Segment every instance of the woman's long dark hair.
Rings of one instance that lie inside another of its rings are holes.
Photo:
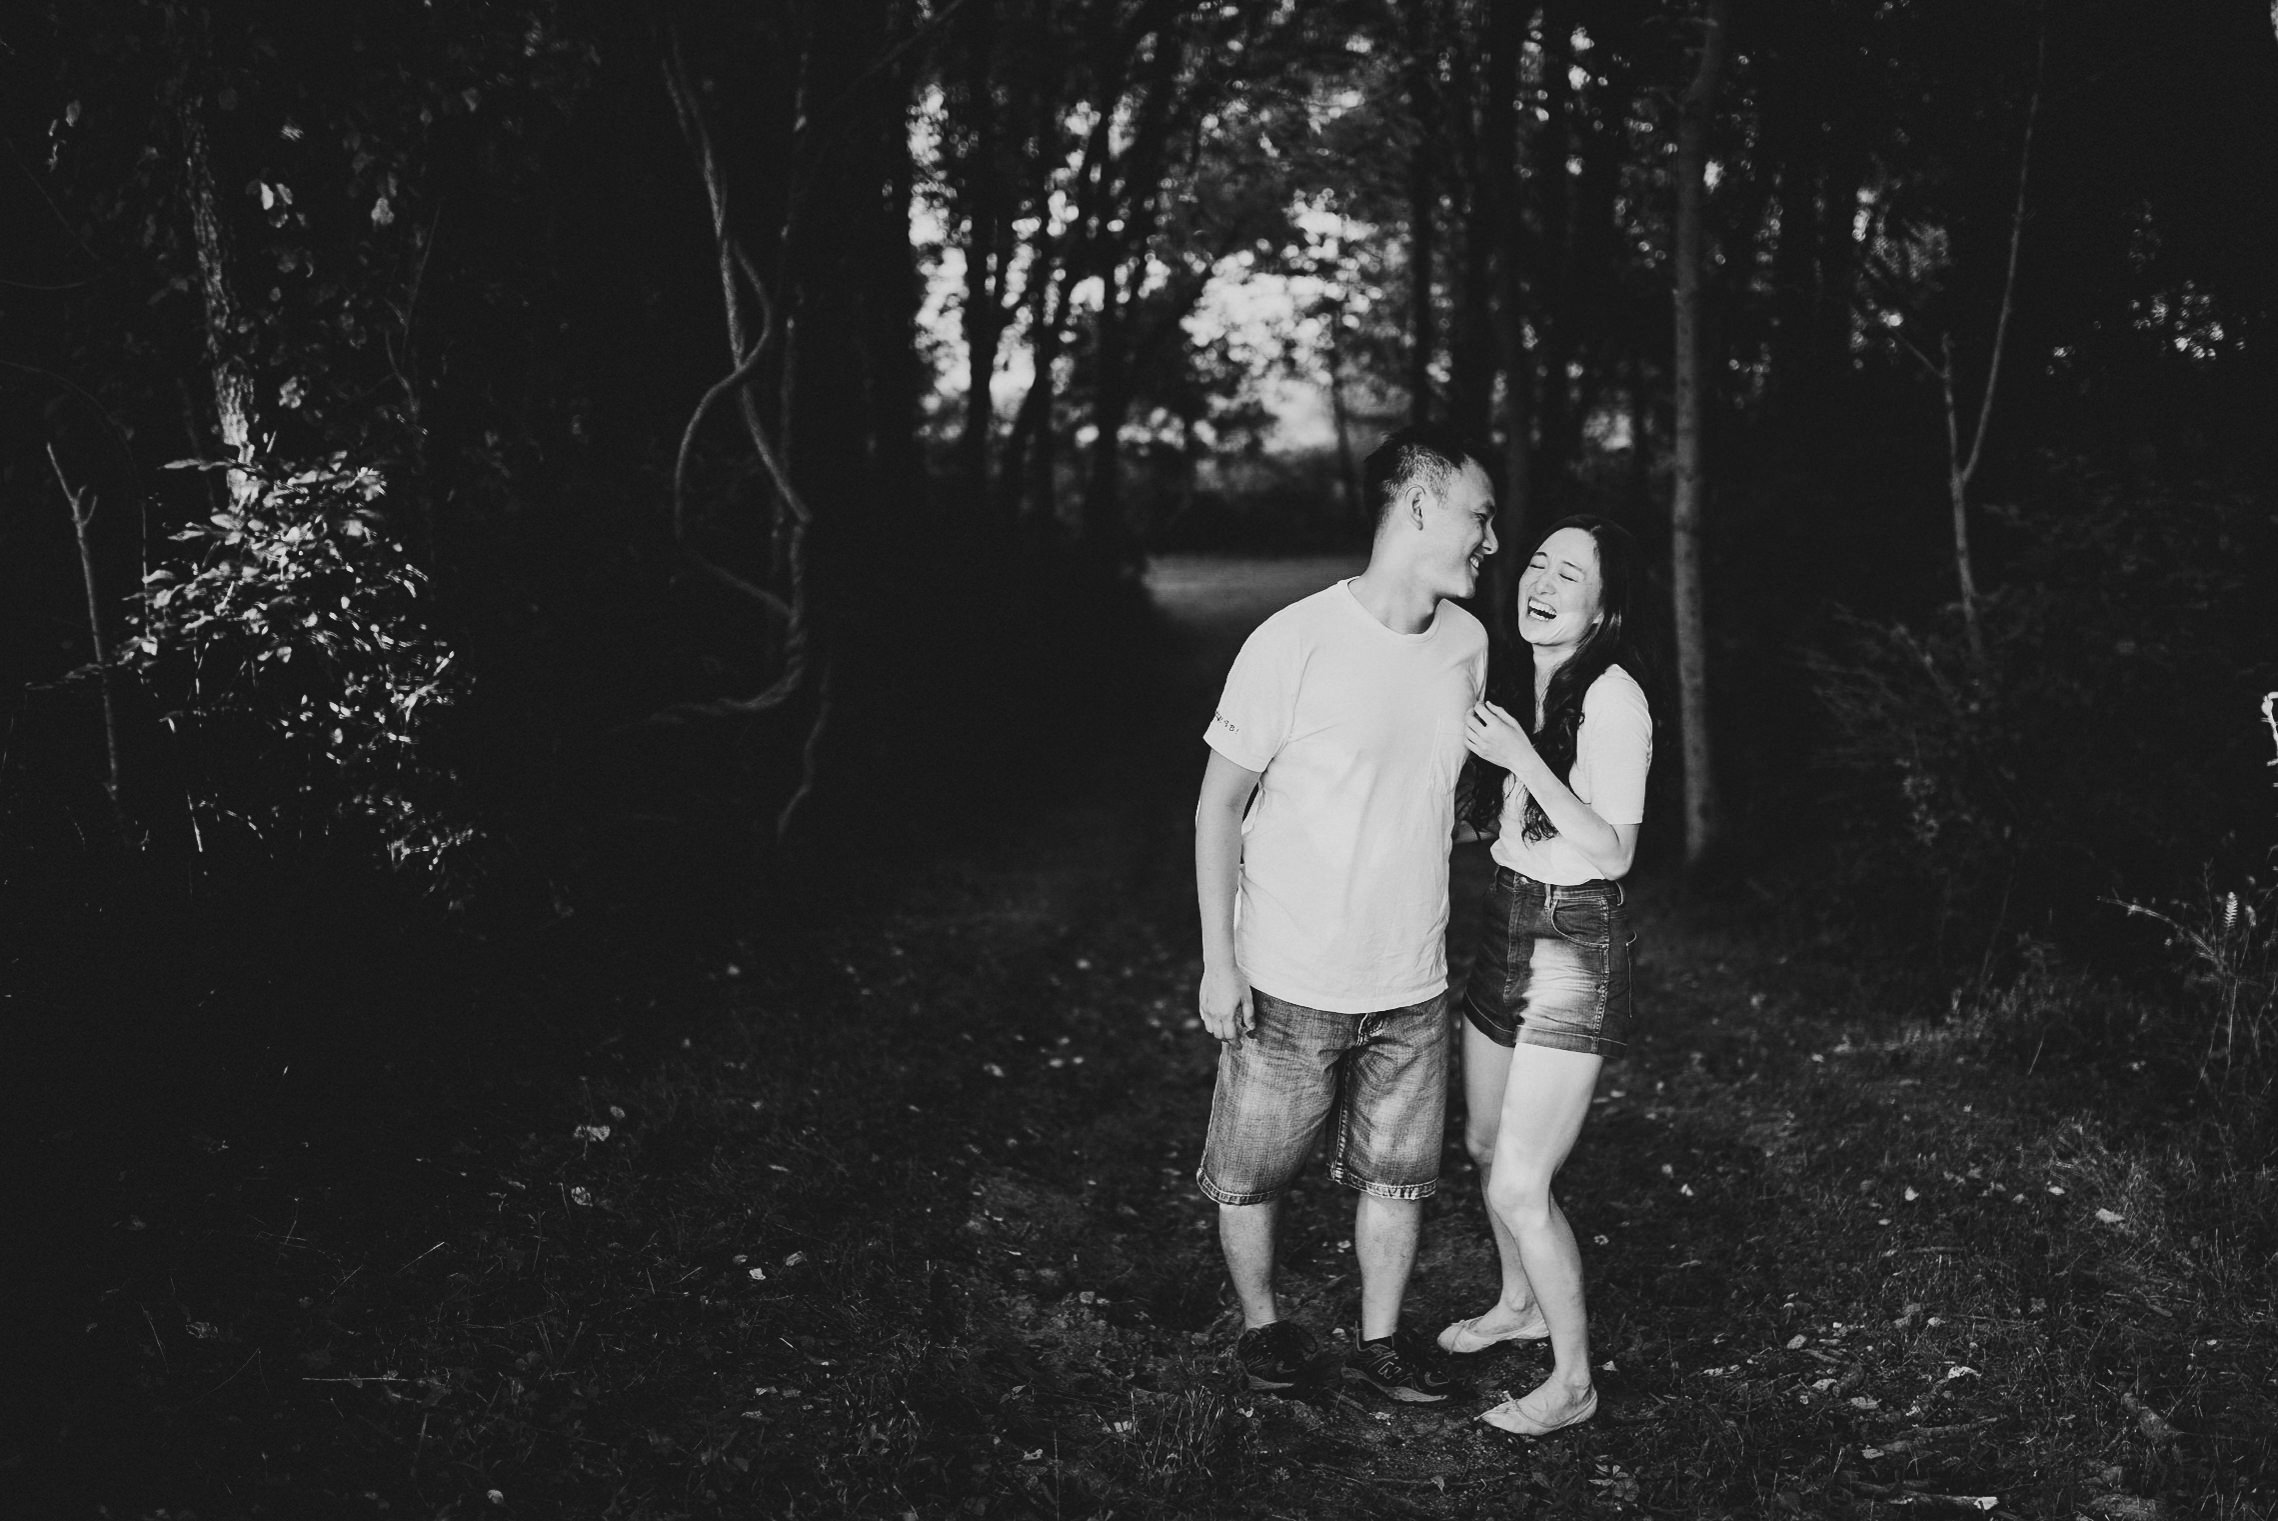
[[[1646,676],[1635,642],[1633,594],[1639,580],[1637,546],[1626,528],[1591,513],[1564,517],[1545,530],[1535,547],[1563,528],[1578,528],[1589,534],[1595,544],[1601,577],[1601,619],[1553,675],[1544,696],[1541,726],[1535,727],[1533,648],[1518,634],[1517,589],[1494,612],[1496,637],[1486,696],[1518,720],[1549,767],[1564,780],[1572,774],[1586,693],[1599,676],[1618,664],[1643,686]],[[1475,757],[1469,761],[1469,797],[1462,817],[1481,833],[1494,833],[1502,812],[1510,772]],[[1522,833],[1527,840],[1546,840],[1558,833],[1536,799],[1528,797]]]

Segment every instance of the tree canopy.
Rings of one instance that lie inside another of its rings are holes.
[[[107,619],[141,628],[176,531],[320,460],[385,481],[370,510],[427,584],[435,628],[466,648],[479,706],[569,730],[757,723],[769,816],[829,767],[829,721],[909,682],[907,630],[931,615],[936,562],[1045,555],[1111,578],[1159,547],[1353,541],[1359,452],[1401,418],[1446,417],[1475,435],[1499,475],[1507,540],[1581,507],[1665,536],[1675,446],[1678,127],[1709,10],[1646,0],[1290,4],[1152,0],[690,0],[639,14],[566,0],[444,9],[397,0],[337,13],[252,0],[31,6],[11,21],[4,60],[10,219],[0,356],[9,681],[50,684],[87,661],[71,534],[47,452],[98,507],[87,540]],[[2029,545],[2017,515],[2056,457],[2112,480],[2268,477],[2276,208],[2259,189],[2278,142],[2278,51],[2265,17],[2225,3],[1782,0],[1734,14],[1720,89],[1702,119],[1700,331],[1710,674],[1743,696],[1780,690],[1745,674],[1835,604],[1876,616],[1921,613],[1954,599],[1954,533],[1974,536],[1977,578],[1998,594]],[[1948,514],[1946,414],[1982,421],[1966,502]],[[182,457],[225,461],[238,472],[161,470]]]

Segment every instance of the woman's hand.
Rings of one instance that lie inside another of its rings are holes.
[[[1470,752],[1524,779],[1524,767],[1536,757],[1534,746],[1517,721],[1506,711],[1493,703],[1482,701],[1473,706],[1466,721],[1465,740]]]

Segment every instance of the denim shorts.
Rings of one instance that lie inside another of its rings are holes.
[[[1577,885],[1548,885],[1499,865],[1482,907],[1478,945],[1464,994],[1464,1012],[1474,1028],[1504,1047],[1524,1043],[1599,1055],[1619,1055],[1625,1050],[1632,1018],[1631,947],[1634,940],[1620,883],[1601,879]]]
[[[1333,1121],[1328,1170],[1333,1181],[1383,1198],[1422,1199],[1436,1191],[1443,1143],[1449,1022],[1446,992],[1410,1006],[1362,1014],[1333,1013],[1298,1005],[1253,988],[1256,1030],[1222,1047],[1208,1133],[1197,1181],[1203,1194],[1220,1204],[1248,1205],[1276,1198],[1298,1178],[1324,1125]]]

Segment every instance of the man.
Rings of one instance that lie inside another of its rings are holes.
[[[1222,1051],[1198,1185],[1219,1207],[1220,1241],[1245,1326],[1236,1350],[1252,1388],[1289,1389],[1318,1362],[1314,1337],[1279,1314],[1272,1283],[1277,1204],[1332,1117],[1329,1176],[1359,1192],[1353,1238],[1361,1276],[1360,1342],[1344,1373],[1399,1401],[1439,1402],[1452,1385],[1395,1335],[1424,1200],[1436,1190],[1445,1110],[1447,864],[1466,715],[1483,690],[1488,642],[1480,622],[1448,599],[1470,596],[1495,545],[1493,489],[1476,456],[1449,432],[1421,425],[1391,434],[1365,461],[1364,484],[1377,518],[1367,570],[1276,612],[1244,643],[1205,737],[1211,749],[1196,817],[1196,867],[1205,954],[1198,1011]]]

